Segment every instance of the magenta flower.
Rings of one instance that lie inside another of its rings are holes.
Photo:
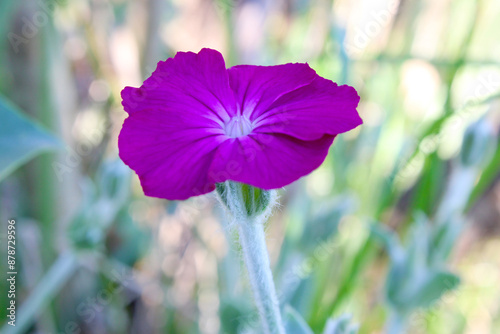
[[[190,52],[178,52],[175,57],[159,62],[155,71],[139,88],[125,87],[121,93],[123,107],[129,114],[123,125],[119,138],[119,153],[122,160],[139,175],[145,195],[173,200],[181,200],[213,191],[216,183],[233,180],[264,189],[273,189],[283,187],[308,174],[322,164],[336,135],[350,130],[363,123],[356,110],[360,98],[353,87],[345,85],[341,86],[319,76],[306,64],[299,63],[270,66],[239,65],[226,69],[223,57],[218,51],[203,48],[198,54]]]

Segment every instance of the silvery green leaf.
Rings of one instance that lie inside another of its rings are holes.
[[[283,317],[284,315],[285,329],[287,334],[312,334],[313,332],[305,321],[297,311],[287,304],[285,307]]]
[[[130,170],[121,160],[117,159],[116,160],[107,162],[102,165],[98,173],[97,180],[99,187],[101,197],[118,204],[124,201],[128,196],[130,192],[130,179],[131,175]]]
[[[464,166],[471,167],[480,167],[486,165],[490,160],[493,155],[496,145],[496,140],[493,127],[486,117],[484,117],[469,126],[466,130],[463,141],[460,156],[460,161]]]
[[[477,179],[480,174],[479,170],[476,168],[471,168],[455,164],[451,172],[451,174],[440,204],[434,217],[435,223],[442,224],[449,220],[455,216],[463,213],[467,205],[470,196],[475,186]]]
[[[416,277],[421,276],[426,269],[428,262],[429,248],[431,240],[431,224],[426,215],[420,211],[415,214],[415,220],[409,235],[409,239],[407,242],[405,263],[407,267],[407,275],[410,277]]]
[[[448,221],[435,227],[432,232],[433,232],[430,249],[429,260],[429,265],[435,267],[443,264],[448,257],[455,243],[463,228],[465,221],[462,217],[458,216],[450,218]]]
[[[395,233],[389,230],[379,223],[375,223],[370,225],[370,231],[373,237],[377,239],[382,242],[388,253],[390,258],[393,263],[400,263],[404,262],[405,255],[404,250],[401,245]]]
[[[408,305],[412,305],[412,308],[427,307],[443,296],[447,292],[456,288],[460,281],[459,277],[449,272],[443,271],[436,271],[428,274],[424,281],[419,286],[419,287],[412,296],[409,296]]]
[[[354,211],[357,203],[353,196],[345,195],[322,204],[319,208],[312,213],[312,218],[307,222],[307,226],[303,229],[301,245],[302,244],[309,248],[314,248],[321,242],[325,241],[337,232],[338,225],[342,217]]]
[[[90,179],[84,185],[84,201],[70,224],[68,230],[69,236],[75,246],[82,248],[92,248],[100,244],[105,236],[109,227],[115,219],[119,211],[125,204],[130,194],[130,172],[120,160],[105,162],[100,168],[97,173],[97,180],[94,184]]]
[[[51,134],[33,121],[24,116],[19,109],[0,96],[0,180],[37,155],[44,152],[56,150],[62,147],[61,142]]]
[[[450,273],[432,267],[431,255],[435,249],[438,252],[446,252],[453,235],[447,235],[448,231],[442,226],[433,226],[423,213],[417,213],[413,228],[410,232],[406,248],[401,247],[396,235],[380,226],[372,225],[372,231],[387,247],[391,260],[390,268],[386,282],[386,299],[390,306],[399,312],[409,312],[416,308],[429,306],[445,292],[456,287],[459,281],[458,277]],[[441,231],[442,242],[434,243],[434,237],[435,231]]]
[[[400,244],[396,235],[384,227],[380,224],[373,224],[369,226],[373,236],[383,242],[383,244],[388,251],[391,262],[389,272],[386,281],[386,300],[394,307],[399,305],[398,297],[402,286],[407,281],[408,271],[406,260],[406,255],[404,250]]]
[[[332,318],[328,320],[324,330],[323,334],[357,334],[359,326],[355,324],[350,323],[351,319],[350,315],[345,314],[335,319]]]

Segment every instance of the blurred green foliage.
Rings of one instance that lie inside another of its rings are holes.
[[[17,327],[6,326],[7,281],[0,279],[0,332],[11,333],[258,333],[258,320],[235,243],[236,238],[212,195],[177,203],[144,197],[137,178],[117,158],[117,136],[125,115],[120,104],[120,90],[127,85],[137,85],[154,70],[156,63],[180,50],[214,47],[222,51],[229,66],[241,63],[272,64],[307,61],[321,76],[356,87],[361,97],[360,112],[365,124],[358,130],[337,137],[325,163],[311,175],[280,192],[280,207],[267,224],[268,242],[279,298],[290,333],[500,333],[499,211],[500,167],[499,124],[500,70],[498,37],[500,6],[497,0],[418,1],[181,1],[3,0],[0,4],[0,95],[0,150],[0,199],[1,271],[6,274],[6,235],[8,219],[17,219]]]
[[[22,116],[13,105],[7,102],[4,98],[0,97],[0,117],[2,121],[0,124],[0,132],[2,135],[0,138],[0,150],[2,153],[0,156],[0,179],[2,179],[23,164],[33,157],[45,151],[56,150],[62,146],[58,140],[31,121]]]

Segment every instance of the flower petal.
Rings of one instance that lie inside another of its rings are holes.
[[[266,111],[272,103],[285,94],[310,83],[316,76],[315,71],[310,68],[308,64],[300,63],[271,66],[237,65],[228,69],[230,85],[236,96],[236,99],[242,114],[252,121]]]
[[[223,58],[218,51],[203,49],[197,54],[191,52],[177,53],[175,57],[159,63],[155,72],[144,83],[140,88],[127,87],[122,91],[123,105],[129,116],[125,121],[119,137],[119,154],[123,161],[138,174],[143,188],[146,195],[174,200],[183,199],[209,192],[214,189],[214,185],[207,179],[207,172],[218,144],[225,139],[223,125],[236,111],[234,95],[229,85],[229,81]]]
[[[212,182],[223,182],[228,179],[248,184],[264,189],[276,189],[287,185],[308,174],[321,165],[327,155],[329,148],[333,141],[335,136],[326,135],[318,140],[310,141],[303,141],[293,137],[281,134],[252,134],[247,136],[226,140],[218,147],[208,174]]]
[[[176,112],[166,112],[162,113],[154,111],[143,111],[129,116],[125,121],[119,137],[118,145],[120,158],[132,169],[138,174],[145,194],[149,196],[164,198],[171,200],[182,200],[209,192],[214,189],[214,184],[207,178],[207,173],[218,145],[224,140],[223,136],[210,129],[202,129],[185,127],[182,123],[175,122],[170,116]]]
[[[159,63],[156,70],[140,88],[127,87],[122,91],[123,105],[129,116],[125,121],[119,137],[120,158],[138,174],[146,195],[174,200],[181,200],[212,191],[215,187],[215,183],[230,180],[246,183],[264,189],[273,189],[282,187],[313,171],[323,162],[336,135],[351,129],[362,123],[356,110],[359,98],[355,90],[348,86],[341,86],[320,77],[306,64],[288,64],[268,67],[243,65],[226,70],[222,55],[215,50],[203,49],[197,54],[190,52],[178,53],[175,57]],[[232,128],[234,120],[241,120],[240,128]],[[242,126],[243,121],[248,122],[248,129]]]
[[[301,87],[282,96],[273,103],[258,119],[254,120],[255,127],[254,132],[261,133],[281,133],[305,140],[316,140],[327,134],[334,135],[349,131],[363,123],[356,110],[359,101],[359,97],[355,89],[346,85],[339,86],[331,81],[317,76],[309,85]]]
[[[154,72],[143,84],[139,89],[126,86],[122,93],[123,105],[126,111],[130,114],[144,110],[149,110],[166,106],[184,115],[179,117],[202,117],[210,120],[220,125],[236,113],[236,105],[233,93],[229,85],[229,80],[222,55],[217,51],[209,49],[202,49],[198,54],[191,52],[178,52],[175,57],[158,63],[157,68]]]

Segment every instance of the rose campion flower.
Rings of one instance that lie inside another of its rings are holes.
[[[139,175],[145,195],[173,200],[181,200],[210,192],[215,189],[215,184],[229,180],[245,183],[266,190],[283,187],[312,172],[323,162],[336,135],[353,129],[363,123],[356,110],[360,98],[355,89],[347,85],[339,86],[335,83],[321,77],[305,63],[291,63],[274,66],[239,65],[226,69],[224,59],[218,51],[203,48],[198,54],[190,52],[178,52],[175,57],[159,62],[155,71],[139,88],[125,87],[121,93],[123,106],[129,116],[125,121],[119,137],[119,154],[122,160]]]

